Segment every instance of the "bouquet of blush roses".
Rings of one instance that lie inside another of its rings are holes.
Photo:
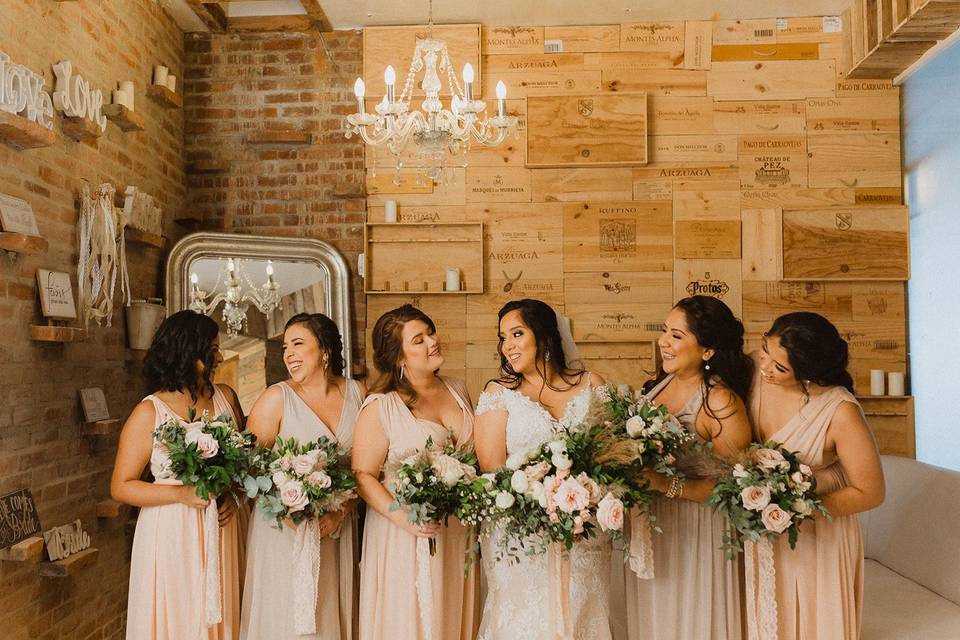
[[[225,414],[212,419],[204,412],[199,421],[194,419],[196,414],[191,410],[188,424],[176,419],[167,420],[156,427],[153,436],[155,443],[154,457],[159,456],[160,477],[179,479],[185,485],[193,486],[198,496],[205,499],[221,495],[234,484],[243,484],[255,456],[255,435],[240,431],[232,418]]]
[[[743,549],[742,540],[758,542],[764,539],[771,541],[786,532],[791,548],[795,546],[799,533],[799,526],[805,520],[813,518],[816,513],[829,516],[815,492],[816,484],[812,469],[799,461],[796,455],[775,442],[771,441],[763,444],[753,444],[730,469],[728,474],[718,479],[708,503],[728,518],[737,534],[725,536],[724,548],[730,558]]]
[[[259,494],[258,507],[265,517],[275,520],[277,528],[282,528],[283,519],[289,517],[296,525],[308,518],[318,518],[328,513],[340,510],[348,501],[357,497],[355,479],[349,465],[344,463],[350,454],[336,442],[325,437],[321,437],[316,440],[300,444],[295,438],[277,438],[274,447],[265,454],[263,473],[256,477],[248,477],[245,484],[248,496],[252,498]]]
[[[468,503],[474,489],[473,485],[477,478],[477,462],[475,454],[471,451],[460,450],[450,444],[441,449],[435,448],[432,438],[428,438],[425,447],[400,462],[392,473],[387,473],[388,477],[393,477],[391,487],[395,500],[390,506],[390,510],[405,509],[409,523],[423,524],[433,522],[446,522],[451,515],[458,517],[463,516],[469,520],[477,520],[476,506]],[[436,551],[435,540],[431,538],[429,548],[432,556]]]

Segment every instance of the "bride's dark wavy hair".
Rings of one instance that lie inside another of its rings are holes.
[[[173,314],[165,319],[155,333],[144,361],[144,374],[150,391],[188,391],[193,401],[197,402],[201,395],[212,395],[214,388],[213,376],[216,351],[212,343],[220,331],[216,322],[207,316],[190,310],[184,310]],[[199,381],[195,365],[198,360],[204,364],[204,370]]]
[[[578,385],[585,373],[583,369],[571,368],[566,361],[555,311],[547,304],[537,299],[522,299],[506,303],[498,313],[498,352],[500,359],[500,378],[495,381],[507,388],[517,389],[523,381],[523,375],[515,371],[502,352],[504,338],[499,332],[499,323],[506,314],[518,310],[524,323],[533,334],[536,344],[535,365],[544,382],[540,392],[546,387],[556,391],[564,391]],[[555,388],[548,383],[546,373],[548,360],[560,377],[568,386],[564,388]]]
[[[849,353],[848,343],[844,340],[835,326],[823,316],[812,312],[795,312],[779,316],[765,336],[778,338],[781,346],[786,352],[795,377],[805,391],[807,381],[826,387],[833,386],[841,386],[854,394],[854,386],[852,376],[848,371]]]
[[[709,406],[709,396],[711,389],[721,383],[746,402],[754,370],[753,362],[744,352],[744,327],[725,303],[711,296],[696,295],[681,299],[673,307],[684,312],[689,330],[702,348],[715,350],[713,356],[702,364],[701,371],[705,386],[704,408],[708,415],[716,419],[722,419]],[[661,365],[657,378],[643,385],[646,393],[667,376]]]

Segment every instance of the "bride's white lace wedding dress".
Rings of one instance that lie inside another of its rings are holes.
[[[483,610],[478,640],[553,640],[557,637],[550,599],[551,587],[549,572],[550,552],[527,556],[521,552],[519,561],[506,558],[497,561],[499,531],[484,539],[481,546],[482,562],[488,588]],[[567,637],[577,640],[610,640],[609,613],[610,542],[605,536],[576,544],[570,553],[569,606],[570,627]],[[587,412],[593,387],[588,386],[571,398],[561,419],[557,420],[543,407],[518,391],[501,388],[480,394],[476,415],[493,410],[508,411],[506,434],[507,455],[521,455],[551,439],[562,426],[580,422]]]

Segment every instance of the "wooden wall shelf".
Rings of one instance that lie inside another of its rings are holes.
[[[147,95],[155,102],[166,109],[181,109],[183,106],[183,99],[181,95],[173,91],[162,85],[152,84],[147,87]]]
[[[141,115],[121,104],[111,104],[103,107],[103,112],[107,119],[117,125],[122,131],[127,132],[143,131],[145,128],[145,119]]]
[[[272,144],[295,145],[310,145],[314,144],[314,136],[312,132],[294,131],[282,131],[265,130],[257,132],[251,133],[246,136],[246,143],[250,145],[268,145]]]
[[[86,118],[80,118],[64,117],[62,125],[62,132],[68,137],[79,142],[94,140],[102,136],[103,132],[98,124]]]
[[[0,110],[0,142],[19,150],[44,147],[53,145],[58,139],[57,133],[51,129],[46,128],[26,118]]]
[[[364,285],[366,294],[445,294],[450,295],[483,293],[484,260],[483,255],[483,223],[367,223],[364,228],[364,254],[365,258]],[[444,290],[445,270],[450,266],[461,270],[461,291],[448,291]],[[425,242],[430,248],[418,250]]]
[[[48,248],[48,243],[46,239],[38,236],[33,236],[12,232],[4,232],[0,231],[0,250],[33,255],[40,255],[45,254]]]
[[[129,242],[160,249],[164,249],[168,243],[165,237],[128,226],[125,229],[125,239]]]
[[[31,339],[35,341],[50,342],[60,342],[62,343],[82,341],[87,337],[87,330],[77,327],[42,325],[31,325]]]
[[[38,563],[43,553],[44,543],[42,536],[34,536],[21,541],[11,546],[0,551],[0,560],[15,562],[19,562]]]
[[[66,577],[74,575],[78,573],[85,568],[96,564],[99,552],[97,548],[89,548],[63,559],[52,562],[41,562],[38,567],[38,572],[40,576],[47,577]]]
[[[108,419],[91,422],[84,422],[82,425],[82,431],[84,436],[105,436],[114,434],[119,432],[121,427],[121,421],[118,419]]]

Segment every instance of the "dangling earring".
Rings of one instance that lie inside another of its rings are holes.
[[[403,381],[405,369],[405,365],[401,365],[399,376],[399,379]]]
[[[706,371],[710,371],[711,368],[709,363],[706,363],[704,368],[705,368]]]
[[[549,362],[550,360],[550,353],[548,349],[545,353],[544,358],[545,362]]]

